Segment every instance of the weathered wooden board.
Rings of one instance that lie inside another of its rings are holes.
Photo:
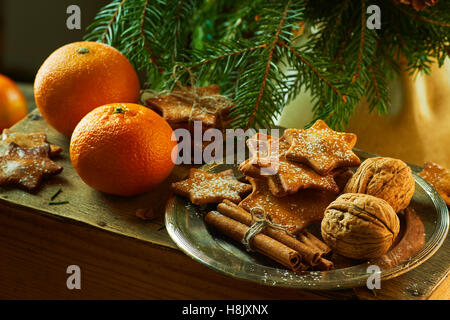
[[[13,204],[12,208],[0,207],[0,299],[249,299],[323,299],[321,295],[300,291],[266,287],[229,278],[213,271],[182,254],[177,250],[161,246],[153,245],[109,232],[105,232],[82,223],[76,223],[51,216],[41,216],[38,212],[18,210]],[[81,270],[81,290],[68,290],[66,286],[66,268],[70,265],[78,265]],[[341,299],[349,296],[340,292]]]
[[[61,146],[65,150],[57,161],[64,166],[64,171],[58,176],[46,182],[37,194],[29,194],[20,190],[0,188],[0,262],[0,285],[6,290],[0,294],[7,295],[9,289],[19,297],[27,292],[26,283],[35,286],[40,280],[52,282],[49,275],[56,271],[50,266],[57,255],[67,249],[73,258],[77,257],[90,267],[91,290],[83,296],[56,290],[54,286],[47,286],[51,292],[41,293],[31,287],[25,297],[62,297],[87,298],[118,297],[161,298],[249,298],[307,299],[323,297],[345,299],[361,298],[366,299],[403,299],[450,298],[449,284],[450,280],[446,278],[450,270],[450,240],[447,238],[442,248],[427,262],[404,275],[382,283],[382,289],[374,293],[364,288],[344,291],[310,292],[263,287],[236,280],[226,279],[192,260],[178,251],[164,228],[163,218],[165,204],[169,194],[170,181],[179,180],[187,174],[188,167],[176,167],[166,182],[144,195],[129,198],[106,195],[87,187],[72,168],[69,157],[69,140],[56,132],[47,125],[38,112],[34,112],[12,129],[22,132],[46,132],[50,142]],[[160,215],[155,221],[144,221],[136,217],[136,210],[150,208]],[[97,282],[108,281],[94,268],[104,268],[108,266],[106,273],[108,277],[116,277],[118,282],[108,285]],[[55,200],[61,201],[68,200],[68,204],[53,206],[49,205],[50,198],[61,188],[62,191]],[[137,291],[126,287],[129,281],[143,284]],[[33,282],[26,282],[22,277],[34,277]],[[45,231],[45,226],[59,229]],[[132,254],[149,256],[133,258]],[[107,265],[109,259],[117,268]],[[14,287],[11,283],[20,284],[25,287]],[[116,292],[113,286],[124,286]],[[127,275],[127,270],[138,273]],[[116,243],[117,249],[107,242]],[[43,254],[36,254],[36,250],[41,250]],[[22,269],[16,272],[12,266]],[[5,278],[18,277],[12,281]],[[103,284],[109,289],[101,290]],[[146,263],[150,267],[144,271]],[[179,282],[176,286],[172,278]],[[37,274],[38,270],[46,275]],[[35,271],[26,269],[35,267]]]
[[[169,178],[161,185],[150,192],[136,197],[121,197],[111,196],[94,190],[86,185],[77,174],[70,162],[69,149],[69,139],[59,134],[47,125],[38,112],[34,111],[26,119],[15,126],[14,130],[25,133],[32,132],[45,132],[50,142],[63,147],[63,153],[54,160],[63,165],[64,169],[61,174],[47,181],[36,194],[29,194],[20,190],[11,188],[0,188],[0,198],[17,205],[36,209],[44,213],[74,220],[88,224],[98,226],[103,229],[149,242],[174,248],[176,247],[166,232],[160,228],[164,226],[163,220],[165,203],[169,193],[169,186],[172,181],[182,178],[189,169],[185,167],[176,167]],[[159,215],[159,219],[147,222],[140,219],[136,216],[137,209],[151,209]],[[50,199],[59,189],[63,190],[54,201],[70,201],[67,205],[49,205]]]

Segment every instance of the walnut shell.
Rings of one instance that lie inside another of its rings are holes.
[[[321,225],[321,233],[324,240],[336,253],[349,258],[358,259],[365,259],[379,257],[386,253],[390,248],[399,232],[400,226],[399,218],[390,205],[384,200],[365,194],[347,193],[340,196],[327,207]]]
[[[402,161],[397,159],[383,157],[366,159],[357,170],[353,176],[347,183],[344,189],[343,193],[362,193],[374,196],[385,200],[391,205],[396,213],[404,209],[409,205],[415,190],[415,182],[410,167]]]

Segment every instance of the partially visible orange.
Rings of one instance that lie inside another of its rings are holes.
[[[5,76],[0,75],[0,133],[6,128],[10,127],[25,117],[28,111],[26,99],[21,91],[14,81]]]
[[[60,47],[48,57],[37,73],[34,85],[34,91],[36,104],[45,120],[54,128],[65,135],[70,136],[79,121],[89,112],[99,106],[109,103],[122,102],[134,103],[138,101],[140,89],[139,79],[133,67],[126,57],[117,50],[110,46],[95,42],[77,42]]]
[[[87,114],[79,123],[73,133],[70,145],[70,155],[72,163],[78,174],[86,184],[97,190],[110,194],[125,196],[130,196],[142,193],[156,186],[167,178],[174,166],[171,157],[172,150],[176,145],[176,141],[171,140],[173,131],[170,126],[163,118],[153,111],[145,107],[135,104],[116,103],[99,107]]]

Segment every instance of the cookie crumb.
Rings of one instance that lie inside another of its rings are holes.
[[[153,220],[157,217],[157,216],[152,208],[145,208],[147,209],[141,208],[136,211],[136,216],[142,220],[146,221]]]

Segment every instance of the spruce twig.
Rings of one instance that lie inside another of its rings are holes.
[[[189,69],[194,69],[206,64],[210,64],[216,61],[228,58],[233,56],[240,55],[247,52],[254,51],[260,49],[262,49],[267,47],[267,43],[264,43],[257,46],[240,50],[234,51],[207,59],[205,59],[202,61],[198,63],[191,65],[188,66]]]
[[[270,69],[272,62],[274,51],[279,40],[279,37],[287,15],[288,10],[290,6],[291,2],[289,1],[284,10],[274,38],[270,46],[270,49],[267,61],[264,75],[263,79],[258,96],[256,100],[255,105],[245,128],[246,129],[252,126],[254,122],[254,118],[259,108],[266,85],[269,74]]]
[[[353,23],[350,26],[349,31],[348,31],[344,40],[339,47],[339,48],[335,56],[334,57],[333,61],[336,62],[337,62],[339,58],[344,50],[348,42],[353,31],[354,26]]]
[[[345,2],[344,4],[339,11],[339,13],[336,19],[334,28],[332,30],[329,38],[332,39],[333,39],[337,32],[339,26],[342,21],[342,15],[347,8],[348,5],[350,0],[345,0]],[[323,56],[324,55],[326,55],[328,47],[326,46],[324,46]]]
[[[362,99],[368,101],[370,110],[385,112],[389,106],[390,98],[387,83],[392,76],[399,72],[399,59],[406,61],[408,70],[413,74],[419,72],[428,73],[435,59],[441,67],[449,54],[450,24],[450,1],[441,1],[427,10],[415,12],[390,0],[374,0],[373,3],[382,7],[381,30],[366,29],[366,1],[292,0],[265,1],[261,0],[229,1],[191,0],[114,0],[102,8],[89,28],[86,40],[101,41],[115,47],[127,56],[136,69],[145,73],[145,80],[153,90],[171,90],[178,80],[183,86],[190,83],[189,71],[195,72],[196,86],[217,83],[224,93],[231,96],[235,103],[231,116],[235,116],[234,127],[271,126],[286,104],[302,92],[308,91],[312,98],[314,118],[326,119],[328,124],[335,128],[343,128]],[[300,37],[293,36],[300,21],[307,27]]]
[[[422,16],[420,16],[411,12],[404,8],[399,5],[395,4],[398,10],[418,21],[424,22],[437,25],[440,26],[446,27],[450,27],[450,24],[438,21]]]
[[[343,102],[346,104],[347,100],[346,96],[341,93],[336,87],[332,85],[330,81],[326,79],[326,77],[321,74],[317,69],[313,67],[311,63],[306,59],[297,51],[294,48],[290,47],[283,43],[280,43],[280,45],[286,48],[290,51],[302,62],[309,68],[323,81],[339,96],[340,96]]]
[[[67,204],[70,202],[68,201],[51,201],[47,204],[52,205],[62,205]]]
[[[116,21],[124,4],[125,4],[126,0],[122,0],[119,5],[118,5],[116,10],[110,20],[106,28],[105,29],[103,36],[101,40],[102,43],[106,43],[109,35],[112,39],[112,29],[111,29],[113,25]]]
[[[365,15],[366,9],[365,5],[364,0],[361,0],[361,29],[360,42],[360,46],[358,54],[358,58],[355,72],[352,78],[352,82],[353,84],[356,80],[356,79],[360,77],[360,69],[363,56],[364,47],[365,33],[365,29],[366,17]]]
[[[55,200],[58,195],[62,192],[62,188],[60,188],[51,196],[50,200],[52,201]]]
[[[160,67],[147,39],[145,33],[145,22],[147,10],[149,4],[149,0],[146,0],[144,5],[143,8],[140,23],[140,34],[145,47],[149,54],[150,58],[150,63],[153,63],[158,69],[159,73],[163,74],[163,69]]]

